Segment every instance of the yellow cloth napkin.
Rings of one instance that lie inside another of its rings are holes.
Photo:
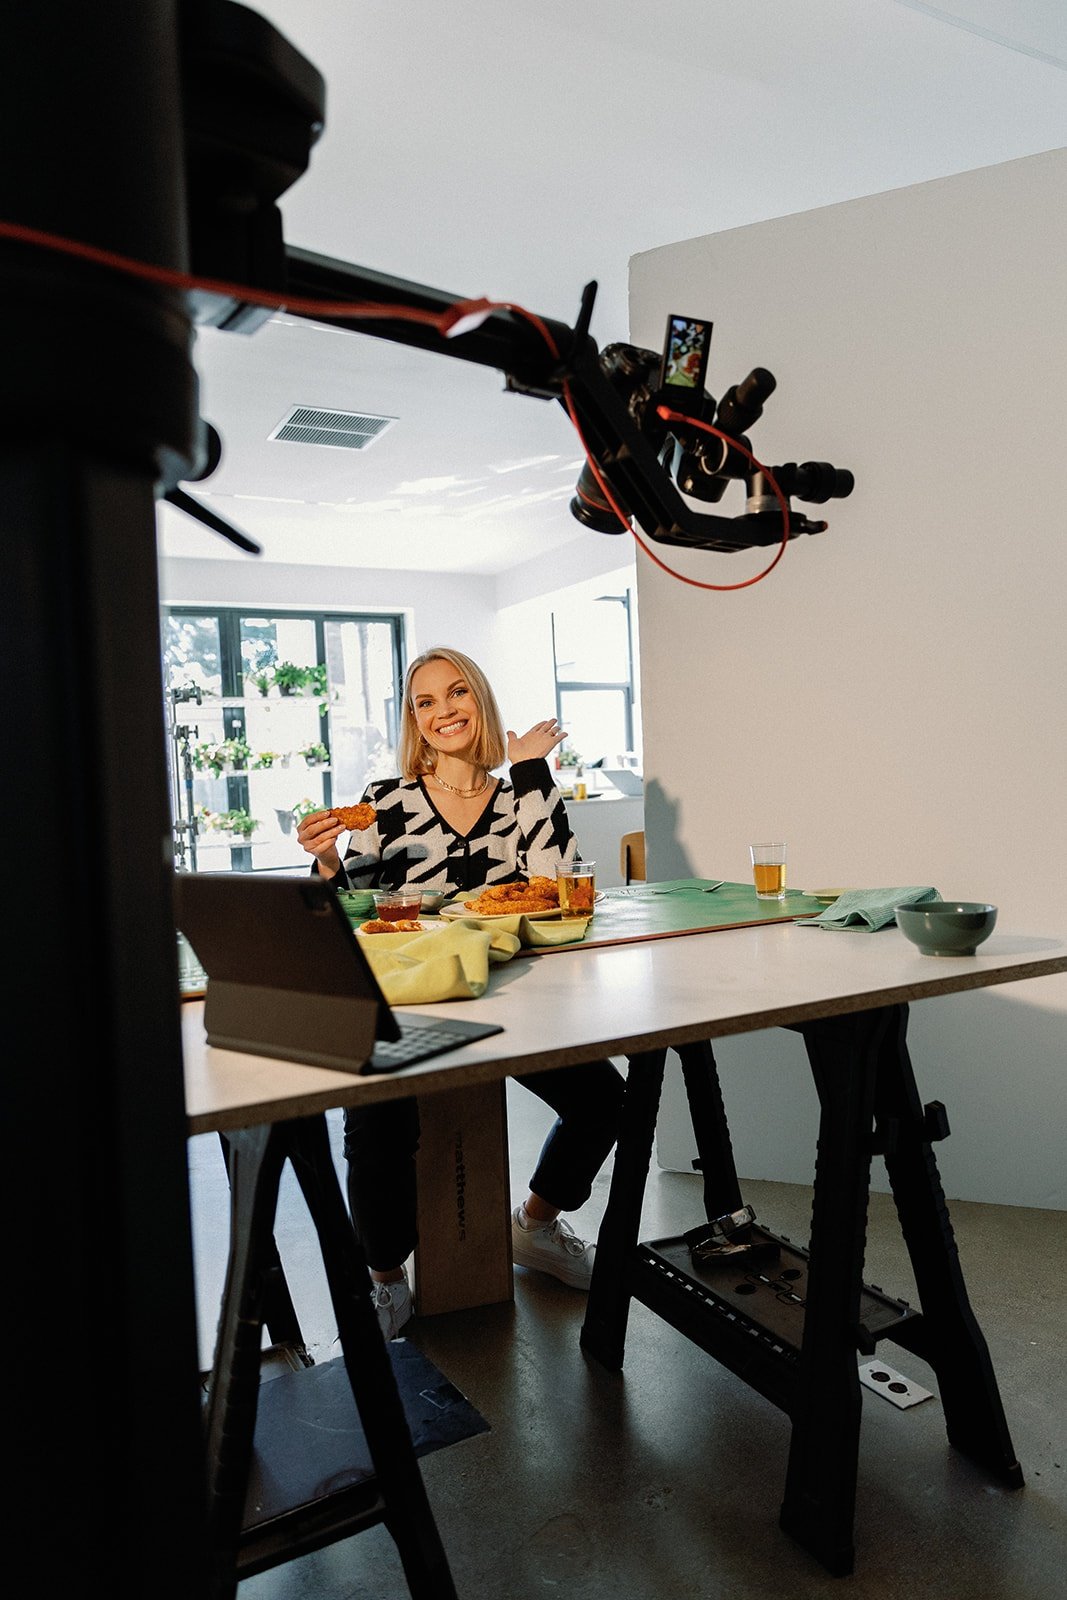
[[[509,960],[520,948],[574,942],[583,938],[590,919],[571,919],[565,922],[537,922],[518,916],[483,920],[461,918],[419,933],[359,936],[361,946],[389,1003],[398,1006],[480,997],[487,987],[490,965]]]
[[[502,931],[517,937],[522,947],[533,948],[578,942],[583,939],[591,919],[587,917],[552,920],[536,920],[520,914],[512,916],[497,916],[481,920],[474,915],[453,920],[452,926],[476,927],[491,932]]]
[[[359,936],[362,949],[390,1005],[411,1005],[482,996],[487,986],[490,962],[508,960],[521,946],[517,935],[498,928],[490,932],[464,923],[458,922],[419,933]]]

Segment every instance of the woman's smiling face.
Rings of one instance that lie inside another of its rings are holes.
[[[466,681],[451,662],[443,659],[434,659],[420,667],[414,675],[411,684],[411,700],[416,723],[427,744],[436,751],[462,759],[477,739],[480,723],[475,698]]]

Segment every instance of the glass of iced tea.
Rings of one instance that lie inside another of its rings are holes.
[[[595,895],[595,861],[577,861],[556,867],[556,878],[562,917],[588,917],[593,914]]]
[[[786,844],[780,842],[750,844],[750,853],[757,899],[765,900],[784,900],[786,889]]]

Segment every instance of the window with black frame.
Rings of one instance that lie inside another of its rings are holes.
[[[355,802],[369,780],[395,774],[403,659],[402,619],[397,615],[170,606],[162,612],[163,661],[176,867],[200,872],[305,869],[308,862],[295,842],[295,825],[306,811]]]

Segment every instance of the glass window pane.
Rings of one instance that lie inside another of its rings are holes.
[[[162,625],[176,862],[180,868],[203,871],[256,870],[307,870],[308,860],[295,842],[295,822],[301,811],[355,801],[369,780],[394,773],[399,685],[399,618],[330,617],[324,614],[245,616],[228,609],[204,614],[164,610]],[[284,664],[322,671],[322,680],[291,686],[274,676]],[[235,836],[222,826],[235,813],[243,814],[252,832]]]
[[[330,739],[334,797],[337,804],[354,804],[369,781],[395,775],[398,728],[398,691],[393,625],[388,621],[327,619],[325,632],[330,691]]]
[[[581,762],[586,763],[607,757],[609,765],[614,764],[615,758],[627,749],[627,695],[624,689],[604,688],[600,689],[560,689],[562,722],[567,731],[567,745],[576,752]]]
[[[624,596],[587,600],[552,611],[557,674],[559,680],[570,680],[627,682],[630,674],[629,615]]]
[[[222,691],[221,649],[219,619],[213,615],[200,616],[170,614],[164,620],[164,673],[168,690],[188,690],[199,688],[203,698],[220,699]]]

